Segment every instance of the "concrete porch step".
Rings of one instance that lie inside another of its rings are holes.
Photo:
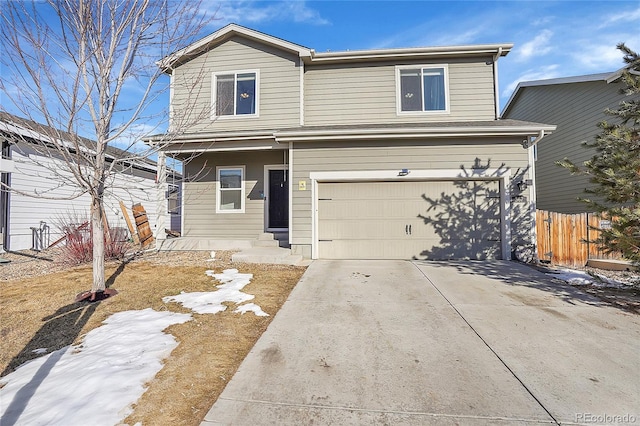
[[[265,232],[258,235],[257,239],[252,241],[251,243],[253,247],[276,247],[289,248],[288,239],[288,233],[277,233]]]
[[[291,250],[278,247],[253,247],[232,255],[232,262],[257,263],[277,264],[298,265],[303,264],[304,258],[300,255],[295,255],[291,254]]]

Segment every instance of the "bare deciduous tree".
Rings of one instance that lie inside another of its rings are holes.
[[[48,166],[54,178],[74,187],[73,196],[89,194],[91,199],[90,220],[93,237],[93,277],[92,294],[105,291],[104,250],[104,198],[114,174],[157,151],[161,146],[139,148],[138,143],[143,135],[163,130],[168,121],[168,110],[163,103],[160,112],[153,110],[153,104],[168,87],[168,82],[160,80],[163,71],[154,62],[193,42],[211,19],[211,15],[201,10],[199,1],[184,2],[169,0],[49,0],[28,2],[4,2],[0,11],[0,38],[3,48],[1,63],[3,69],[0,84],[4,105],[10,104],[23,117],[43,125],[38,131],[42,137],[32,141],[43,157],[63,159],[64,171]],[[171,134],[183,133],[188,126],[188,120],[177,120],[173,116]],[[117,157],[109,153],[116,144],[122,150]],[[199,82],[193,82],[193,90],[199,90]]]

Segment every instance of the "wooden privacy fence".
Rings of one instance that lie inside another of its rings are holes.
[[[600,228],[607,225],[606,221],[601,220],[599,216],[593,213],[565,214],[541,210],[537,210],[536,215],[537,244],[538,248],[538,259],[542,261],[548,261],[554,264],[569,266],[584,266],[589,259],[621,259],[620,255],[612,254],[607,255],[598,249],[597,245],[586,241],[597,239],[600,232],[589,227],[591,226]]]

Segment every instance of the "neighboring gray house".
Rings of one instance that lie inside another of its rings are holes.
[[[601,131],[597,126],[600,121],[613,119],[604,113],[606,108],[616,109],[622,100],[630,98],[618,92],[625,86],[620,81],[620,71],[616,72],[545,80],[520,82],[506,105],[502,114],[503,119],[512,119],[538,121],[557,125],[557,130],[537,145],[537,161],[535,165],[537,194],[537,208],[545,210],[570,214],[585,212],[587,207],[584,203],[577,201],[578,197],[585,196],[584,189],[590,185],[586,176],[571,176],[568,170],[556,165],[556,161],[562,160],[566,157],[576,164],[580,165],[591,158],[595,152],[582,146],[582,142],[594,140]]]
[[[53,132],[50,128],[23,118],[0,112],[0,142],[2,146],[2,155],[0,159],[0,179],[4,185],[0,185],[0,250],[22,250],[32,248],[43,249],[62,235],[58,226],[62,220],[68,220],[74,217],[89,219],[90,197],[86,193],[71,199],[66,199],[78,193],[77,188],[69,183],[73,179],[64,160],[54,153],[46,153],[39,147],[48,140]],[[149,218],[150,226],[154,229],[156,221],[156,208],[158,204],[156,185],[157,162],[145,159],[126,160],[120,170],[111,177],[105,198],[105,211],[110,227],[127,227],[118,202],[122,201],[129,210],[134,203],[141,203],[145,209]],[[116,148],[108,148],[107,160],[127,158],[129,154]],[[34,231],[43,237],[43,241],[34,241]],[[172,196],[179,197],[179,178],[176,187]],[[83,138],[84,146],[93,146],[94,142]],[[63,141],[70,135],[56,131]],[[174,216],[179,213],[179,209],[174,209]],[[175,230],[179,232],[178,224],[174,224]]]
[[[316,259],[510,258],[517,247],[534,245],[535,237],[531,166],[533,157],[529,142],[554,130],[555,126],[514,120],[498,120],[497,60],[509,53],[512,44],[406,48],[322,53],[269,35],[232,24],[162,60],[159,65],[171,76],[173,118],[203,117],[164,150],[167,155],[182,158],[200,154],[184,165],[182,236],[166,247],[243,247],[264,232],[284,233],[293,253]]]

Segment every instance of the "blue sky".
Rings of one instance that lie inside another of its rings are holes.
[[[326,1],[224,1],[220,3],[210,2],[210,12],[220,5],[212,29],[233,22],[312,48],[319,52],[344,50],[511,42],[515,45],[510,54],[499,62],[501,109],[519,81],[564,77],[614,71],[623,66],[622,56],[615,46],[619,42],[624,42],[635,51],[640,51],[640,1],[357,1]]]

